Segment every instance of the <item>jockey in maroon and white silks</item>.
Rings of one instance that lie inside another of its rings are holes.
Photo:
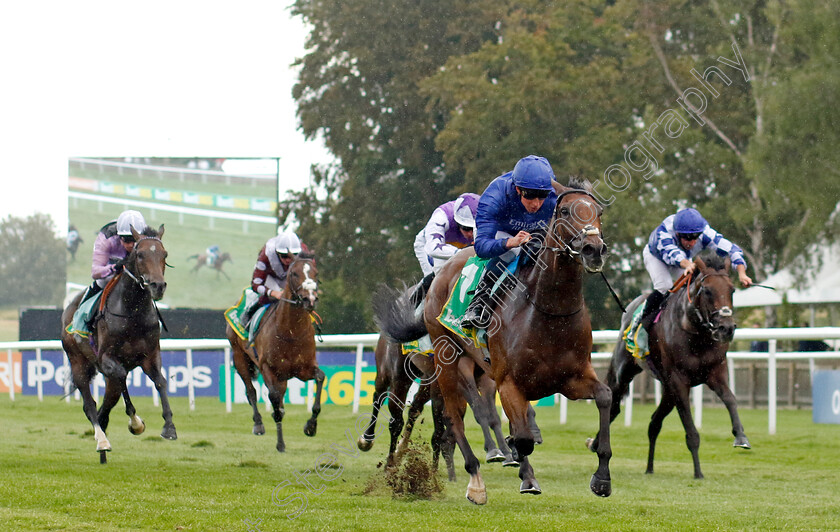
[[[435,209],[426,226],[416,236],[414,246],[415,254],[419,261],[424,276],[438,271],[452,255],[462,248],[472,245],[475,226],[475,216],[479,195],[472,193],[464,193],[455,200],[448,202]]]
[[[253,273],[251,287],[260,297],[259,304],[264,305],[280,298],[281,293],[285,286],[288,267],[301,251],[307,251],[295,233],[287,232],[278,235],[268,240],[260,252]]]

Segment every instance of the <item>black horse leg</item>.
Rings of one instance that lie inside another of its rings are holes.
[[[122,364],[115,361],[108,355],[103,355],[99,363],[106,380],[106,386],[105,393],[98,412],[98,421],[101,428],[106,432],[109,425],[110,413],[113,408],[117,403],[122,393],[126,386],[126,379],[127,373]]]
[[[357,441],[358,448],[364,452],[368,451],[372,448],[375,438],[375,429],[381,407],[383,402],[388,396],[388,389],[390,385],[390,380],[385,373],[378,371],[375,383],[374,400],[373,399],[371,419],[364,431]]]
[[[122,394],[126,409],[126,413],[129,418],[129,432],[134,435],[138,435],[143,433],[145,429],[145,424],[141,417],[136,415],[136,411],[128,392],[127,386],[124,386]]]
[[[721,364],[708,377],[707,384],[718,396],[724,403],[729,413],[732,426],[732,433],[735,438],[733,446],[747,449],[751,449],[750,444],[746,436],[738,414],[736,398],[728,386],[728,381],[727,368],[725,364]]]
[[[94,437],[97,444],[96,451],[102,452],[111,450],[111,445],[104,431],[99,424],[98,419],[97,406],[90,389],[90,383],[96,376],[96,368],[86,360],[79,357],[71,359],[71,364],[73,380],[83,399],[83,410],[94,430]]]
[[[404,426],[404,408],[409,388],[409,383],[399,380],[396,382],[392,382],[392,389],[388,396],[388,408],[390,416],[388,425],[390,437],[389,449],[386,461],[386,468],[395,467],[399,460],[401,453],[397,450],[401,443],[399,439]]]
[[[311,418],[306,423],[304,429],[304,434],[311,437],[315,436],[317,429],[317,418],[321,410],[321,398],[325,376],[324,372],[320,368],[316,368],[315,378],[316,382],[316,389]]]
[[[694,467],[694,477],[698,479],[704,478],[700,468],[699,455],[699,447],[700,441],[699,434],[694,423],[690,408],[689,396],[690,390],[690,386],[680,384],[675,397],[676,408],[686,432],[686,445],[691,453]]]
[[[511,451],[502,432],[502,424],[496,406],[496,388],[495,383],[487,374],[482,374],[475,380],[480,393],[478,400],[482,419],[479,419],[479,410],[474,410],[476,421],[481,425],[485,435],[485,449],[487,453],[486,462],[503,462],[503,466],[515,466]],[[529,404],[529,420],[533,418],[534,413]],[[495,436],[495,443],[492,436],[488,438],[489,432]],[[534,440],[539,432],[538,428]],[[540,436],[539,442],[543,441]],[[498,441],[498,448],[495,446]],[[488,440],[490,445],[487,445]]]
[[[172,411],[169,403],[167,389],[167,383],[162,373],[161,368],[160,352],[159,351],[154,354],[145,358],[142,367],[145,374],[152,380],[159,395],[162,409],[162,416],[164,420],[164,426],[160,435],[165,439],[174,440],[178,439],[175,427],[172,421]]]
[[[675,405],[674,398],[671,392],[666,390],[659,404],[651,417],[648,429],[649,445],[648,463],[647,465],[646,474],[653,474],[654,470],[654,458],[656,441],[661,430],[662,424],[665,419],[673,409]]]
[[[448,480],[453,483],[456,479],[454,464],[454,452],[455,440],[449,422],[444,413],[444,402],[437,384],[433,382],[430,386],[432,404],[433,432],[431,440],[431,444],[433,452],[433,466],[435,471],[437,471],[439,462],[439,456],[442,454],[446,463]]]

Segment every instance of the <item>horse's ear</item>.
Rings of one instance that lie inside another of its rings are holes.
[[[164,233],[164,224],[161,224],[161,225],[158,230],[158,235],[157,237],[161,240]]]
[[[138,232],[136,230],[133,225],[130,225],[130,230],[135,241],[136,243],[140,239],[142,235]]]

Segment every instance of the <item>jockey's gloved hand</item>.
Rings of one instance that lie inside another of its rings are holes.
[[[121,259],[114,263],[113,267],[114,273],[118,273],[122,271],[125,266],[126,262],[126,259]]]

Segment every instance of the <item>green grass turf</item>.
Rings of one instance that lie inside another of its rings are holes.
[[[766,410],[741,410],[753,450],[732,449],[728,417],[722,407],[704,410],[700,455],[706,479],[695,481],[678,416],[669,415],[659,439],[655,475],[644,475],[647,450],[646,426],[652,406],[636,406],[634,426],[625,428],[620,417],[613,428],[612,496],[602,500],[587,488],[598,459],[583,446],[596,427],[595,404],[570,403],[568,425],[559,426],[557,408],[539,408],[537,416],[545,441],[531,457],[543,495],[519,495],[516,470],[493,464],[481,464],[489,499],[487,506],[475,507],[464,499],[467,479],[460,454],[456,451],[457,482],[449,483],[441,466],[444,492],[433,500],[394,499],[381,482],[382,470],[377,467],[387,452],[387,434],[383,434],[370,452],[349,456],[335,452],[341,467],[328,470],[336,479],[326,482],[309,475],[319,494],[305,493],[306,509],[293,521],[284,516],[296,506],[279,507],[271,501],[274,488],[311,468],[335,446],[350,446],[344,431],[353,431],[355,417],[349,407],[324,407],[314,439],[301,434],[307,415],[303,407],[288,406],[285,423],[287,453],[277,453],[271,417],[265,416],[267,436],[252,436],[249,406],[237,404],[229,415],[222,404],[209,398],[198,399],[196,411],[190,412],[185,399],[172,400],[179,440],[162,441],[160,410],[144,397],[136,401],[139,413],[147,422],[147,432],[139,436],[129,435],[121,404],[114,410],[109,435],[113,448],[106,465],[101,465],[79,403],[19,396],[13,404],[6,395],[0,399],[0,423],[4,439],[0,449],[0,519],[5,530],[404,530],[836,530],[840,524],[840,506],[837,502],[837,473],[840,466],[840,426],[812,424],[810,411],[780,411],[777,435],[768,436]],[[483,459],[478,428],[468,415],[468,438]],[[426,410],[419,431],[424,439],[432,433]],[[368,485],[379,486],[365,494]]]
[[[143,210],[146,222],[156,228],[161,224],[165,224],[165,232],[162,241],[169,254],[168,263],[173,266],[166,271],[167,290],[162,301],[172,307],[209,308],[226,308],[235,304],[241,295],[242,289],[249,285],[258,253],[267,240],[276,234],[275,226],[268,224],[249,223],[247,233],[240,222],[215,219],[213,229],[209,224],[209,218],[185,215],[182,222],[177,213]],[[83,200],[71,200],[69,208],[69,219],[78,229],[84,241],[77,252],[75,262],[68,258],[67,281],[86,285],[91,283],[90,267],[93,245],[97,232],[104,224],[117,217],[122,210],[120,205],[102,204],[101,212],[98,202]],[[234,263],[227,262],[223,267],[230,280],[205,267],[196,272],[189,272],[195,265],[195,260],[187,257],[204,252],[212,244],[218,244],[222,252],[230,252]]]

